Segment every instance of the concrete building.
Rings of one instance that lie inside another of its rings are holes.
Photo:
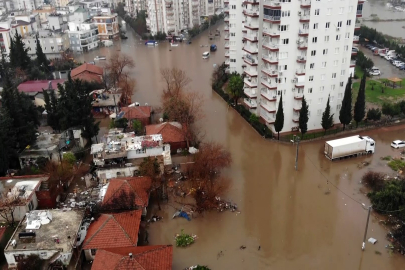
[[[66,7],[69,3],[71,0],[55,0],[55,6],[58,7]]]
[[[38,210],[32,211],[22,220],[5,247],[4,252],[9,268],[16,268],[19,261],[32,254],[38,255],[42,259],[51,264],[57,261],[62,263],[64,266],[68,266],[72,260],[72,255],[75,251],[76,241],[83,218],[83,212],[77,211],[65,211],[61,209],[56,209],[52,210]]]
[[[47,16],[46,28],[51,30],[54,31],[66,31],[68,28],[68,23],[67,25],[68,17],[67,15],[63,15],[55,12]]]
[[[10,19],[12,19],[11,24],[12,32],[11,30],[11,35],[14,35],[15,33],[16,32],[22,36],[23,38],[27,35],[31,35],[32,33],[36,33],[41,27],[39,16],[38,14],[30,14],[24,13],[26,14],[16,15]]]
[[[181,31],[192,27],[196,25],[200,25],[202,13],[201,14],[200,0],[173,0],[169,1],[163,0],[158,0],[156,1],[149,1],[147,8],[148,13],[147,24],[149,31],[154,35],[158,32],[163,32],[169,35],[178,35]]]
[[[58,84],[62,84],[67,80],[65,79],[58,79],[54,80],[43,80],[27,81],[20,84],[17,86],[19,92],[22,92],[29,96],[36,106],[44,106],[45,104],[43,93],[42,94],[43,90],[48,90],[57,91],[57,86]],[[35,47],[34,49],[33,48],[35,54]]]
[[[43,53],[51,55],[54,54],[54,55],[59,54],[69,48],[69,44],[68,35],[64,33],[47,30],[41,30],[36,33],[32,33],[31,35],[25,35],[23,39],[25,46],[28,50],[28,55],[32,56],[36,55],[36,36],[38,33],[38,41],[40,42],[43,52]]]
[[[11,25],[9,21],[0,21],[0,44],[1,54],[4,55],[9,55],[10,51],[11,37],[10,33],[11,31]]]
[[[3,222],[7,221],[11,221],[11,215],[13,215],[15,221],[21,221],[29,211],[37,209],[38,205],[38,200],[36,195],[36,191],[40,190],[41,183],[44,181],[48,181],[49,176],[45,175],[26,175],[28,176],[0,177],[0,200],[2,204],[8,204],[15,203],[16,207],[12,210],[12,208],[6,210],[6,208],[1,210],[0,220]]]
[[[54,7],[45,5],[46,6],[41,7],[40,9],[36,9],[32,11],[32,14],[38,14],[39,18],[41,23],[46,22],[48,20],[48,16],[51,14],[55,13],[55,9]]]
[[[130,15],[134,17],[136,17],[137,11],[146,10],[147,8],[147,0],[125,0],[125,5],[124,10]]]
[[[242,18],[243,6],[234,0],[235,1],[225,1],[224,14],[225,12],[224,19],[225,25],[224,29],[225,37],[225,62],[228,66],[229,73],[236,72],[242,75],[244,62],[241,54],[243,46],[243,39],[244,33],[248,30],[244,28],[244,19]]]
[[[219,9],[222,10],[224,6],[224,2],[228,2],[227,1],[221,0],[199,0],[200,2],[201,16],[207,17],[208,16],[212,16],[217,13],[215,12]],[[242,1],[237,1],[234,3],[238,3],[240,6]],[[258,1],[260,0],[256,0]]]
[[[43,0],[12,0],[10,4],[10,9],[8,10],[22,10],[30,12],[39,8],[44,5],[44,4]]]
[[[330,99],[331,112],[334,116],[335,123],[339,123],[339,114],[345,86],[354,66],[351,60],[354,33],[356,18],[362,15],[362,1],[355,2],[350,0],[332,1],[323,0],[315,1],[306,0],[296,1],[272,0],[247,0],[242,3],[243,12],[234,14],[234,10],[240,9],[240,2],[235,0],[224,1],[229,4],[226,9],[230,16],[225,19],[228,24],[230,34],[228,38],[226,54],[227,58],[226,63],[234,70],[240,72],[240,65],[236,64],[240,57],[240,51],[233,53],[240,45],[236,36],[240,34],[238,27],[242,24],[243,46],[243,71],[246,75],[244,91],[247,97],[244,101],[245,106],[260,117],[270,128],[274,130],[275,117],[281,95],[283,95],[284,119],[284,126],[282,133],[297,130],[299,114],[304,94],[309,106],[309,113],[308,130],[321,129],[321,118],[329,95]],[[235,36],[235,40],[229,39]]]
[[[118,15],[114,13],[115,14],[98,15],[93,17],[93,22],[98,28],[98,32],[99,38],[100,40],[115,39],[119,39]]]
[[[69,38],[70,46],[69,46],[72,51],[79,52],[85,52],[89,51],[98,47],[99,45],[98,27],[94,23],[88,22],[82,22],[84,23],[76,22],[68,22],[68,34]]]

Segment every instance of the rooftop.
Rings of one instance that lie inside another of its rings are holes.
[[[146,128],[146,133],[147,135],[152,134],[158,134],[162,135],[163,141],[165,143],[183,142],[185,141],[185,137],[182,132],[182,127],[180,123],[176,122],[164,122],[166,123],[162,123],[153,125],[148,125],[144,128]]]
[[[109,214],[101,214],[99,218],[90,224],[86,237],[83,243],[83,249],[97,249],[121,247],[125,247],[136,246],[138,241],[138,234],[142,211],[140,209],[135,211],[130,211],[121,213]]]
[[[22,83],[17,87],[20,92],[28,93],[33,92],[42,92],[43,89],[56,89],[57,87],[57,83],[62,84],[67,80],[65,79],[58,79],[54,80],[43,80],[27,81]]]
[[[86,63],[85,63],[80,66],[72,70],[71,69],[71,74],[72,78],[81,73],[86,71],[100,75],[103,75],[103,68],[98,66]]]
[[[133,269],[156,270],[156,269],[163,270],[171,270],[172,268],[173,247],[171,246],[159,245],[161,246],[146,246],[138,247],[116,248],[98,250],[92,265],[92,270],[116,269],[119,270]]]
[[[13,235],[10,239],[5,249],[5,252],[14,252],[18,250],[60,250],[64,252],[70,251],[75,243],[76,237],[83,219],[83,213],[79,211],[64,211],[57,209],[50,210],[36,210],[32,211],[20,222]],[[29,232],[34,232],[35,236],[31,238],[20,238],[20,233],[26,233]],[[12,240],[15,240],[15,246],[11,245]]]
[[[37,137],[36,141],[33,145],[29,145],[20,153],[20,157],[32,155],[33,154],[42,155],[50,153],[56,150],[59,150],[59,146],[61,142],[61,134],[56,134],[42,133]]]
[[[125,178],[119,178],[111,179],[107,185],[108,185],[106,192],[103,198],[103,204],[107,204],[113,201],[122,195],[122,191],[126,193],[123,194],[128,194],[133,193],[135,196],[135,202],[136,206],[143,207],[148,206],[149,197],[149,193],[151,186],[151,179],[148,177],[129,177]]]
[[[115,106],[119,103],[121,96],[121,94],[115,94],[109,93],[103,90],[95,90],[97,91],[92,91],[91,95],[92,94],[94,98],[94,102],[93,100],[92,105],[94,107],[100,107]]]
[[[7,191],[7,196],[11,196],[15,198],[17,196],[23,199],[29,199],[32,195],[34,191],[38,189],[42,181],[47,181],[50,177],[46,175],[28,175],[26,176],[21,176],[9,177],[11,176],[4,177],[0,177],[0,193]]]
[[[151,110],[152,110],[151,106],[136,106],[132,107],[122,107],[121,110],[123,113],[124,114],[119,113],[117,117],[117,119],[124,117],[129,120],[132,119],[149,118],[151,114]]]

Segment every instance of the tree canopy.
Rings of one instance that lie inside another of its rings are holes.
[[[239,98],[243,95],[243,92],[244,82],[242,78],[238,73],[235,73],[231,75],[227,88],[228,93],[231,95],[234,100],[235,105],[237,105],[237,102]]]
[[[331,114],[330,102],[330,98],[328,95],[328,98],[325,110],[323,113],[322,117],[322,121],[321,124],[326,134],[326,130],[330,129],[333,125],[333,118],[334,114]]]
[[[366,78],[366,74],[364,74],[360,84],[358,95],[356,101],[354,108],[354,119],[356,122],[356,127],[357,127],[359,122],[360,122],[364,119],[365,115],[365,96]]]
[[[350,123],[352,119],[352,80],[351,76],[350,76],[346,85],[345,91],[339,115],[339,119],[340,121],[343,125],[343,129],[344,131],[346,125],[350,124]]]
[[[309,118],[309,114],[308,107],[309,107],[304,96],[302,100],[302,106],[300,110],[299,123],[299,128],[301,132],[303,139],[304,134],[306,133],[308,129],[307,125]]]
[[[28,50],[29,49],[25,48],[25,44],[23,43],[21,35],[19,35],[16,30],[14,37],[15,38],[11,38],[10,49],[9,60],[10,58],[10,64],[12,68],[21,68],[21,69],[26,71],[30,69],[31,64],[31,60],[28,54]]]
[[[37,34],[36,37],[36,57],[37,55],[36,61],[38,65],[39,69],[46,73],[49,73],[49,69],[48,67],[49,61],[48,61],[46,56],[43,52],[42,47],[39,39]]]
[[[282,93],[281,95],[278,108],[276,115],[275,123],[274,126],[275,130],[278,134],[278,141],[279,139],[279,132],[283,129],[284,123],[284,115],[283,108]]]

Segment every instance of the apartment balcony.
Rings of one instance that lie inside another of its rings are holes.
[[[295,123],[299,123],[299,115],[295,115],[292,117],[292,121]]]
[[[294,93],[294,99],[299,100],[303,99],[304,95],[303,91],[302,93],[298,93],[296,90]]]
[[[258,76],[258,72],[256,68],[246,68],[244,71],[244,73],[251,77],[256,77]]]
[[[272,30],[274,29],[269,30],[265,29],[267,30],[263,30],[262,34],[263,32],[263,36],[264,35],[271,37],[280,37],[280,31],[278,30]]]
[[[350,67],[353,68],[356,66],[356,61],[352,61],[354,60],[350,61]]]
[[[224,4],[229,4],[229,0],[224,0]]]
[[[297,69],[296,71],[296,75],[299,76],[305,75],[305,69]]]
[[[309,35],[309,29],[300,29],[298,35],[301,37],[305,37]]]
[[[357,10],[356,18],[357,17],[359,17],[357,18],[362,17],[362,10]]]
[[[275,122],[275,118],[268,116],[266,112],[262,113],[261,111],[260,116],[267,124],[274,124]]]
[[[229,13],[229,7],[228,6],[226,7],[223,8],[224,13]]]
[[[257,0],[245,0],[242,4],[246,5],[247,4],[255,5],[259,5],[259,2],[261,1]],[[226,3],[224,2],[228,0],[226,0],[223,2]]]
[[[251,54],[258,54],[258,48],[253,46],[249,46],[245,45],[243,48],[243,50]]]
[[[277,100],[277,98],[276,91],[268,91],[270,90],[263,91],[263,89],[261,92],[261,96],[265,98],[267,100],[271,102],[276,102]]]
[[[278,71],[275,69],[261,69],[262,73],[263,73],[270,77],[278,77]]]
[[[229,66],[230,64],[230,59],[226,59],[225,61],[225,65]]]
[[[259,10],[257,9],[245,9],[244,8],[243,13],[245,16],[254,17],[259,17]]]
[[[365,1],[366,0],[358,0],[358,4],[363,4]]]
[[[255,78],[256,79],[249,78],[245,78],[244,81],[245,84],[251,88],[257,88],[257,79]]]
[[[257,103],[256,99],[244,98],[244,103],[251,109],[257,108]]]
[[[270,90],[275,90],[277,89],[277,85],[274,79],[273,82],[269,82],[268,80],[263,79],[261,82],[262,85],[267,87]]]
[[[273,23],[280,23],[281,21],[281,16],[276,16],[264,15],[264,21],[267,21]]]
[[[360,23],[356,23],[355,26],[355,30],[360,30],[361,26],[361,24]]]
[[[257,35],[250,35],[247,34],[243,35],[243,38],[251,42],[258,42],[258,38]]]
[[[263,42],[262,44],[262,48],[263,47],[268,50],[273,51],[279,51],[279,44],[276,44],[268,42]]]
[[[301,110],[302,104],[300,103],[297,103],[293,104],[293,110],[297,112],[299,112]]]
[[[300,16],[299,22],[304,23],[306,23],[310,21],[310,15],[306,14],[305,15],[303,14],[301,15]]]
[[[306,57],[300,56],[298,56],[297,59],[297,63],[306,63]]]
[[[229,35],[225,35],[224,39],[227,40],[229,40]]]
[[[229,42],[226,42],[224,46],[225,49],[229,49]]]
[[[352,49],[351,56],[356,56],[357,55],[357,51],[353,50]]]
[[[353,43],[359,43],[359,36],[353,36]]]
[[[262,60],[270,64],[278,64],[278,57],[274,55],[274,56],[263,55],[262,59],[264,59]]]
[[[224,22],[229,22],[229,15],[225,15],[224,20]]]
[[[277,9],[281,9],[281,5],[280,0],[264,0],[263,3],[264,8]]]
[[[224,31],[229,31],[229,27],[227,26],[225,26]]]
[[[271,102],[274,104],[270,104],[260,103],[260,105],[266,112],[271,113],[276,113],[276,107],[275,103]]]
[[[308,48],[308,44],[304,42],[304,43],[300,44],[299,43],[297,47],[298,49],[299,50],[307,50]]]
[[[247,97],[251,99],[253,99],[257,98],[257,89],[244,88],[244,92]]]
[[[258,30],[259,28],[259,24],[256,22],[248,22],[244,24],[244,27],[251,30]]]
[[[231,57],[230,56],[229,50],[225,52],[225,57],[227,58]]]
[[[230,68],[226,68],[225,71],[225,73],[229,74],[230,72]]]
[[[258,63],[257,59],[256,59],[249,55],[245,55],[247,56],[243,57],[244,62],[252,66],[257,66],[258,64]]]
[[[310,8],[311,8],[311,0],[300,0],[301,4],[300,3],[300,7],[305,9]]]

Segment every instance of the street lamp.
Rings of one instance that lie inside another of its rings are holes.
[[[300,137],[296,135],[293,135],[293,139],[290,141],[294,144],[295,143],[297,143],[296,150],[295,166],[295,170],[299,169],[298,168],[298,151],[299,147]]]
[[[362,205],[365,210],[368,210],[367,222],[366,224],[364,236],[362,246],[362,250],[366,249],[365,248],[365,245],[367,233],[369,221],[371,211],[372,207],[371,205],[367,208],[365,204],[363,203]]]

